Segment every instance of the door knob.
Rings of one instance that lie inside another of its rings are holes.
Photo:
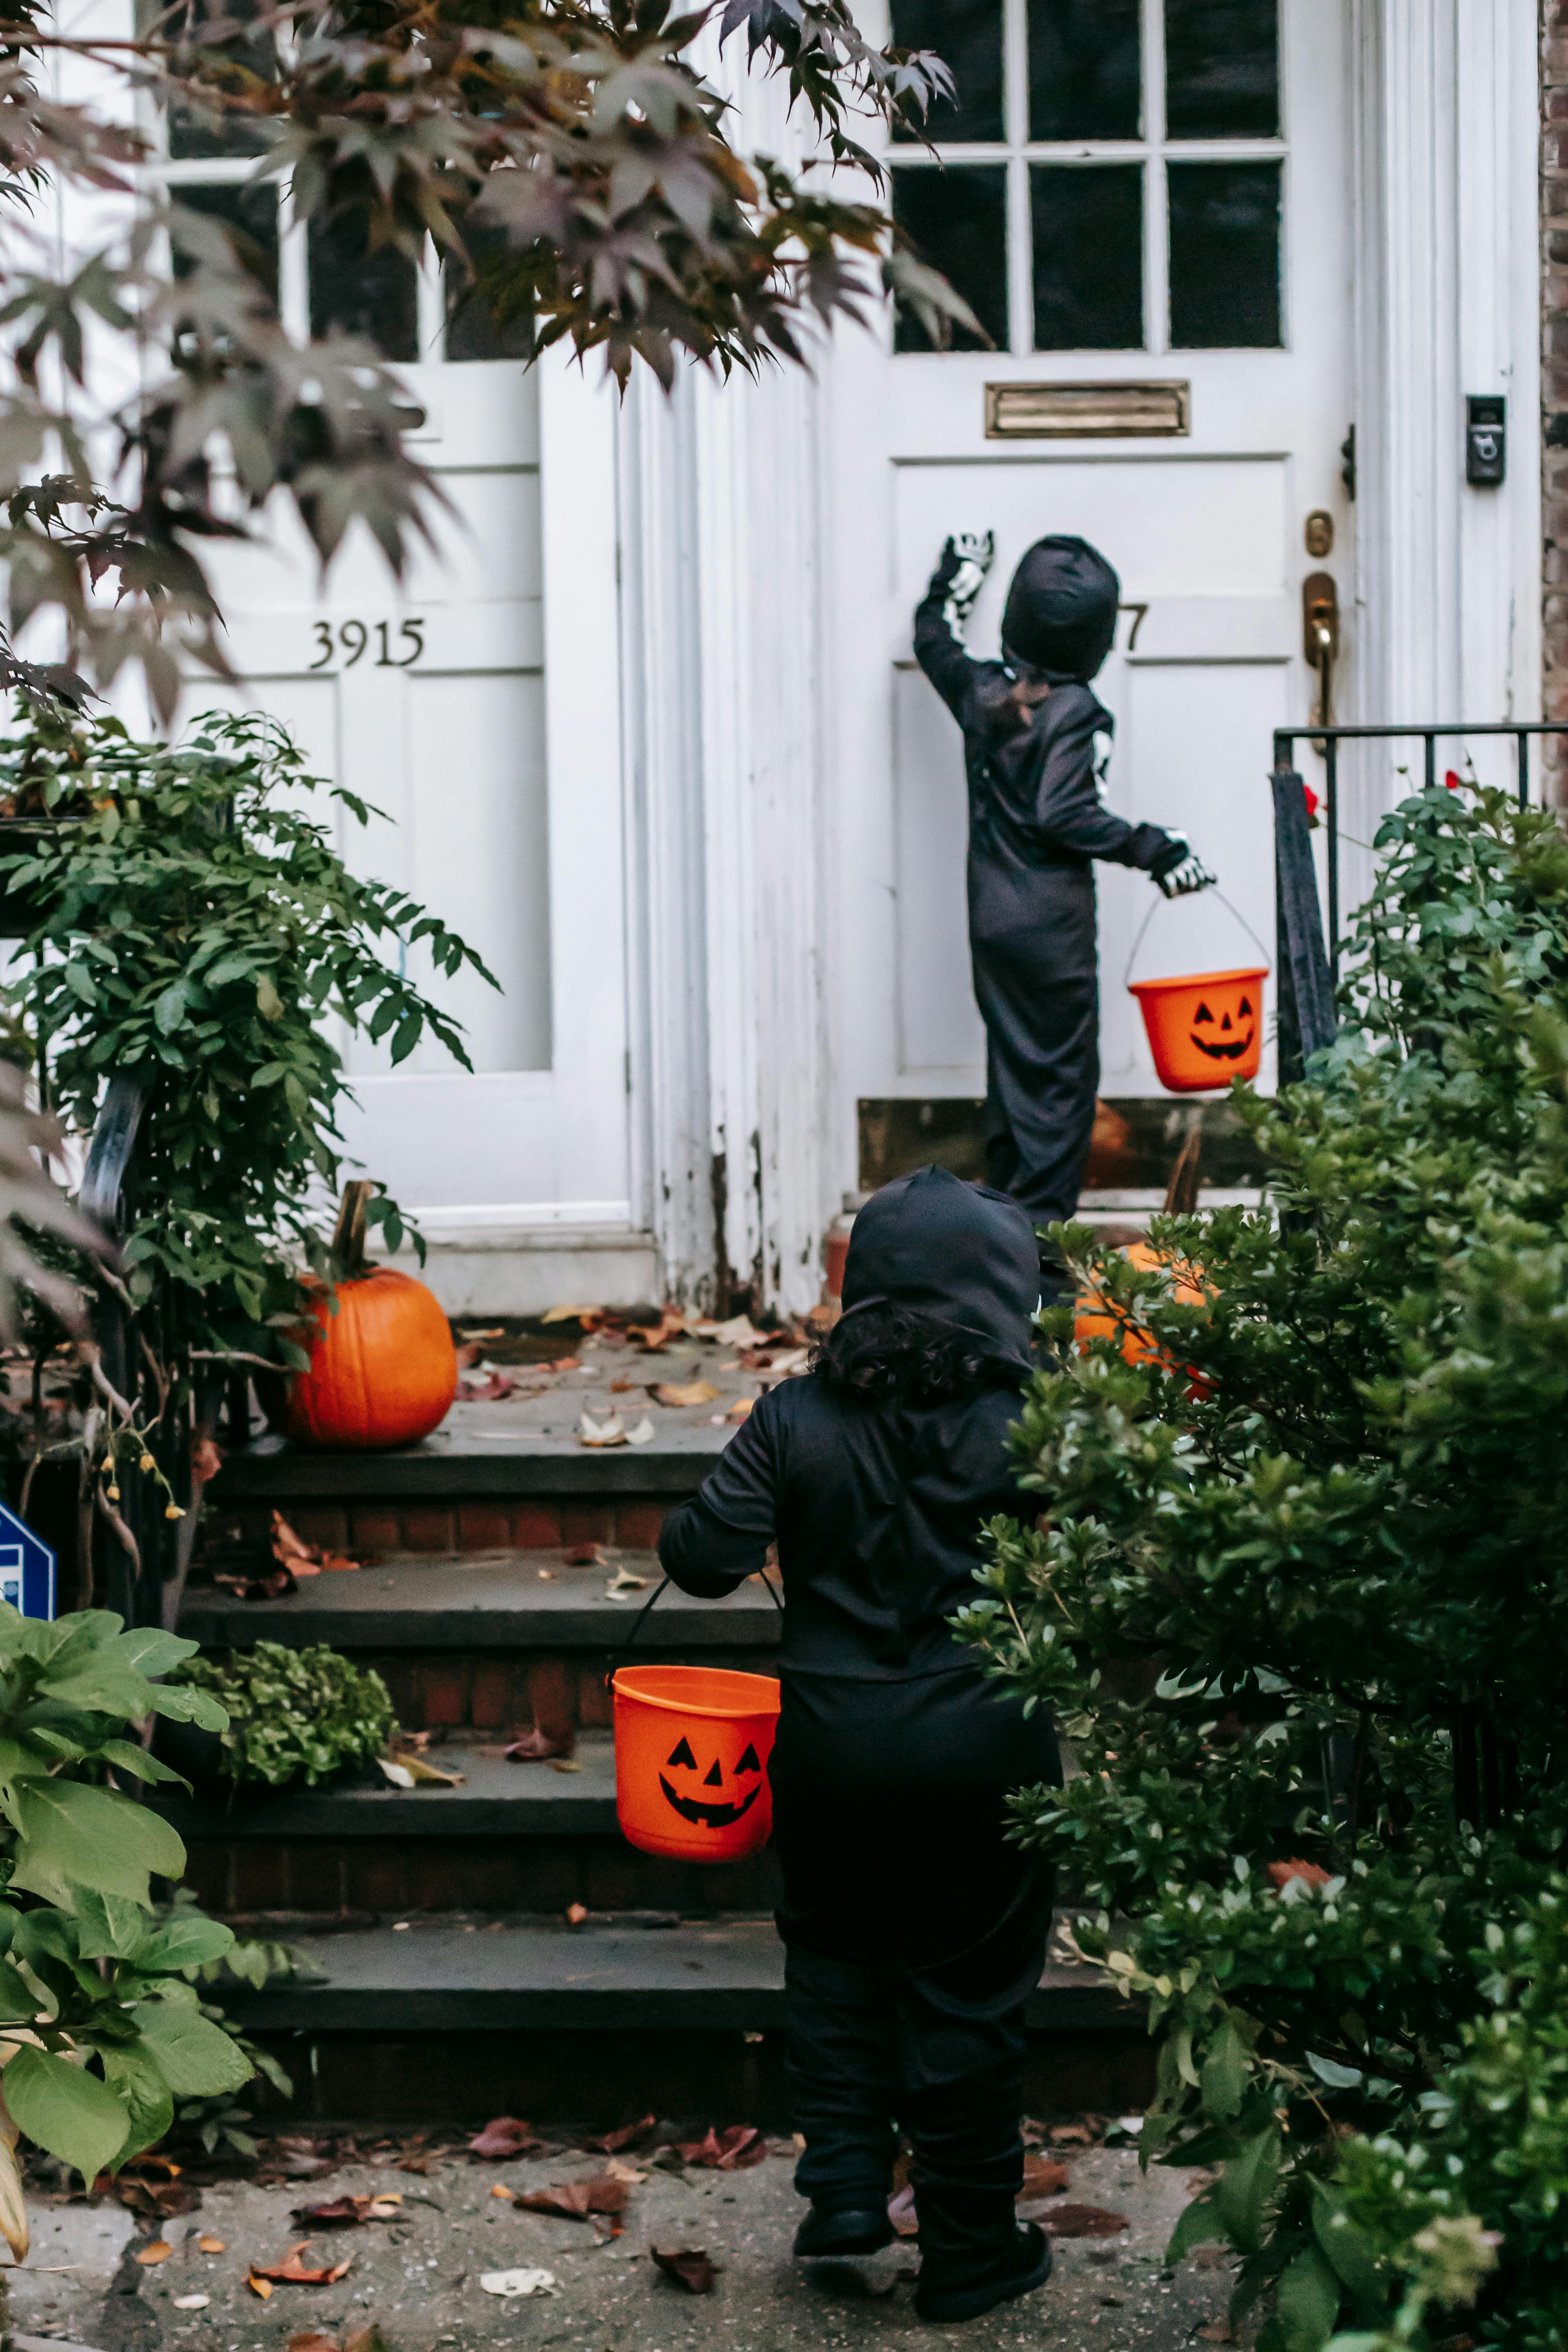
[[[1305,659],[1317,675],[1320,686],[1310,716],[1313,723],[1327,726],[1333,724],[1332,679],[1341,643],[1341,619],[1336,581],[1324,571],[1307,575],[1302,583],[1303,649]]]

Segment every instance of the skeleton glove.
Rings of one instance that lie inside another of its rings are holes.
[[[1215,886],[1217,878],[1193,851],[1185,836],[1173,833],[1171,836],[1172,845],[1181,852],[1178,858],[1155,874],[1154,878],[1163,894],[1169,899],[1189,895]]]
[[[945,543],[933,583],[946,590],[942,615],[954,635],[962,637],[971,612],[994,557],[994,535],[990,532],[951,535]]]

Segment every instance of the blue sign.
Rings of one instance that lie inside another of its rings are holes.
[[[52,1622],[56,1613],[56,1554],[14,1511],[0,1504],[0,1600],[28,1618]]]

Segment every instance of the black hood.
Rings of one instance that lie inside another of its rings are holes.
[[[1040,539],[1026,553],[1016,568],[1007,595],[1002,624],[1003,654],[1044,675],[1053,683],[1091,679],[1103,665],[1113,639],[1120,593],[1119,576],[1098,551],[1079,537],[1056,536]]]
[[[966,1182],[933,1165],[893,1181],[876,1192],[854,1218],[841,1293],[846,1312],[889,1302],[984,1339],[1000,1354],[1026,1368],[1030,1365],[1031,1320],[1040,1296],[1038,1251],[1031,1218],[1020,1203],[999,1192]]]

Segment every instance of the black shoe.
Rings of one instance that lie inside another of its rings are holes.
[[[796,2233],[793,2251],[796,2260],[873,2254],[892,2242],[896,2233],[887,2213],[885,2200],[880,2207],[831,2207],[814,2202]]]
[[[1052,2243],[1036,2222],[1019,2225],[1015,2244],[991,2277],[966,2285],[944,2287],[938,2279],[929,2279],[930,2263],[923,2264],[914,2300],[917,2317],[929,2324],[946,2325],[972,2320],[1044,2284],[1052,2272]]]

